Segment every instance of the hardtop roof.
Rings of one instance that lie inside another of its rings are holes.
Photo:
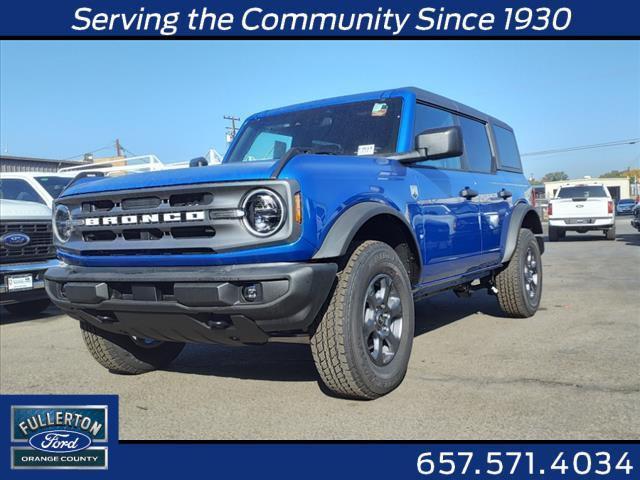
[[[329,98],[296,104],[274,109],[266,110],[251,116],[247,120],[289,112],[314,108],[319,108],[333,104],[346,103],[386,98],[399,96],[406,97],[414,97],[419,101],[441,107],[460,114],[473,117],[492,124],[497,125],[512,131],[512,128],[506,123],[498,119],[466,105],[451,99],[417,87],[403,87],[395,89],[376,91]]]

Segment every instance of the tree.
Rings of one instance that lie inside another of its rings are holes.
[[[563,171],[560,171],[556,172],[551,172],[544,175],[542,179],[542,182],[550,182],[555,181],[568,180],[568,175]]]
[[[613,170],[609,172],[604,173],[600,175],[600,178],[618,178],[629,177],[631,183],[634,183],[634,181],[640,174],[640,168],[635,168],[633,169],[629,167],[627,170]]]
[[[600,175],[600,178],[617,178],[624,177],[626,172],[622,172],[617,170],[614,170],[607,172]]]

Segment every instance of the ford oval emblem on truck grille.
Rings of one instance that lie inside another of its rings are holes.
[[[31,240],[29,236],[23,233],[14,233],[10,232],[0,237],[0,245],[9,248],[20,248],[25,246],[29,244]]]

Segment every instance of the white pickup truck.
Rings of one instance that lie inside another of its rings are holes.
[[[49,268],[57,266],[61,263],[56,258],[56,251],[53,244],[51,218],[51,210],[47,206],[37,202],[19,201],[0,198],[0,304],[10,312],[19,315],[34,315],[45,309],[50,303],[44,287],[44,272]]]
[[[603,231],[608,240],[615,240],[615,210],[613,200],[608,190],[603,184],[594,182],[577,185],[569,184],[561,186],[553,199],[549,201],[547,212],[549,220],[549,241],[556,241],[565,237],[566,231],[575,231],[581,233],[597,230]]]

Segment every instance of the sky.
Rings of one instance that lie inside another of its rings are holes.
[[[3,154],[66,159],[107,146],[93,155],[113,155],[116,137],[128,151],[139,155],[153,153],[165,162],[182,161],[204,155],[209,148],[226,151],[224,114],[244,118],[257,111],[326,97],[406,86],[420,87],[464,103],[508,122],[516,132],[521,153],[640,138],[640,42],[601,41],[217,41],[1,41],[0,46],[0,148]],[[540,178],[547,172],[563,170],[573,178],[640,166],[640,143],[542,156],[523,156],[525,175]]]

